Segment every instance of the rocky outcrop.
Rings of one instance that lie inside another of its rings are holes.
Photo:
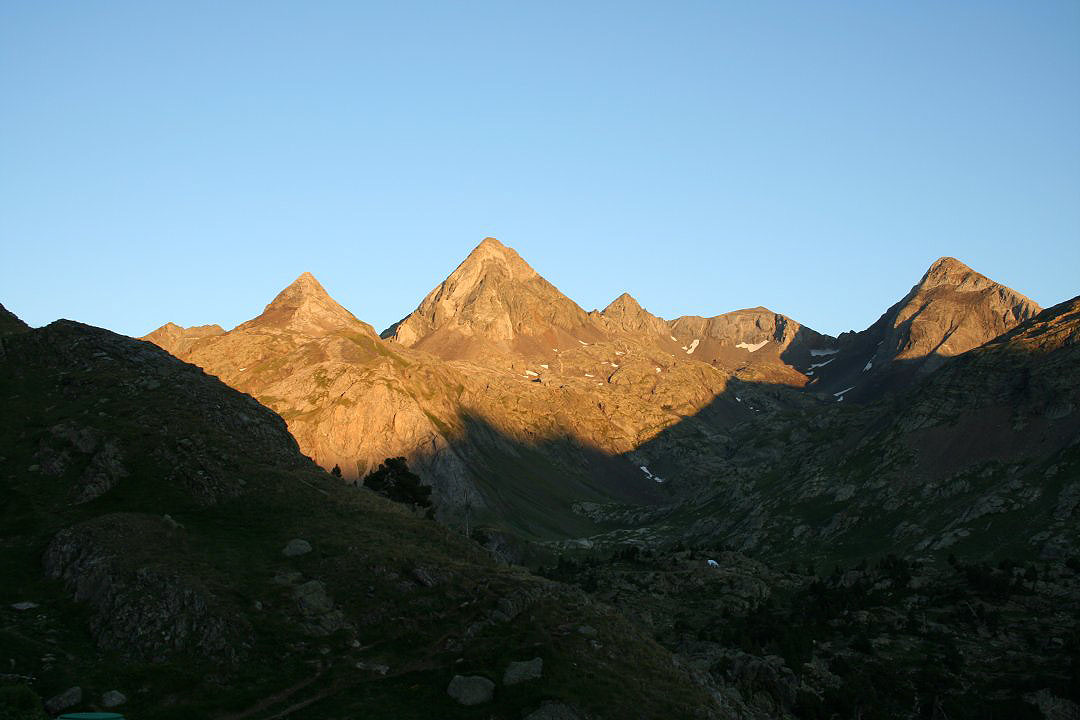
[[[157,345],[168,352],[178,357],[188,352],[194,343],[203,338],[221,335],[226,331],[220,326],[215,324],[199,326],[185,327],[169,322],[153,331],[143,338]]]
[[[76,601],[85,603],[91,607],[90,631],[100,648],[116,651],[133,660],[164,662],[184,653],[197,651],[218,662],[233,663],[240,659],[253,640],[250,626],[224,609],[213,594],[192,578],[186,577],[172,568],[145,564],[146,542],[150,536],[160,548],[173,542],[166,524],[157,518],[128,514],[103,516],[59,532],[46,549],[42,560],[46,576],[63,582]]]

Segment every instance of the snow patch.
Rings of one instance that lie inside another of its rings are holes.
[[[648,468],[647,466],[643,465],[638,467],[648,478],[653,480],[658,483],[662,483],[665,481],[658,476],[654,475]]]
[[[526,376],[538,376],[538,373],[531,370],[526,370],[525,372]]]
[[[673,336],[668,336],[672,339],[670,340],[677,342],[677,338]]]
[[[541,364],[539,365],[541,368],[548,369],[549,369],[549,365],[547,364]]]
[[[619,364],[614,363],[610,363],[611,366],[615,368],[621,367],[619,365]]]
[[[584,376],[588,378],[590,378],[594,377],[594,375],[587,373],[585,373]]]
[[[691,354],[695,351],[699,344],[700,340],[698,339],[694,339],[686,350],[686,354]]]
[[[708,566],[712,568],[718,568],[720,567],[718,562],[713,559],[708,559],[707,562]]]
[[[820,363],[814,363],[810,365],[810,370],[817,369],[815,368],[823,367],[834,361],[837,358],[830,358],[830,359]]]
[[[811,349],[810,352],[811,356],[815,356],[816,357],[836,354],[840,351],[837,349]]]
[[[855,388],[855,386],[852,386],[833,394],[835,395],[833,396],[838,398],[838,402],[842,402],[844,394]]]
[[[742,348],[752,353],[760,349],[766,345],[770,341],[765,340],[758,343],[750,344],[745,342],[741,342],[736,345],[737,348]]]
[[[618,356],[626,355],[625,354],[625,353],[621,351],[617,351],[614,353]]]
[[[872,367],[872,359],[868,361],[867,362],[863,369],[863,372],[869,371]]]
[[[656,373],[660,373],[661,372],[661,368],[660,367],[656,367],[655,370]]]
[[[589,345],[588,344],[587,342],[579,340],[578,342],[582,345],[585,346]]]

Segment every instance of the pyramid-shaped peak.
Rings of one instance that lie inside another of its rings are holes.
[[[968,273],[974,272],[970,267],[953,257],[945,256],[936,260],[927,271],[926,277],[940,277],[953,276],[958,277]]]
[[[957,291],[968,292],[985,290],[989,288],[998,288],[1034,306],[1027,298],[981,274],[955,258],[946,256],[938,259],[930,267],[913,290],[916,292],[932,290],[936,288],[947,288]]]
[[[325,290],[312,273],[306,271],[299,275],[282,293],[286,292],[290,290],[305,292],[306,293],[313,292],[321,294],[327,294]]]
[[[310,272],[304,272],[292,283],[280,292],[266,307],[261,315],[237,328],[248,328],[275,327],[303,333],[317,335],[348,326],[364,327],[367,332],[370,327],[359,321],[347,310],[335,301]]]
[[[424,348],[449,356],[467,356],[474,349],[493,343],[505,350],[520,338],[533,338],[535,347],[551,347],[552,339],[538,340],[550,331],[573,333],[580,339],[595,333],[585,312],[535,271],[516,251],[491,236],[483,240],[449,276],[426,296],[415,311],[382,334],[410,347],[435,336]]]
[[[636,312],[642,310],[640,303],[632,296],[627,292],[623,292],[608,305],[603,311],[605,314],[611,311],[621,311],[623,312],[632,311]]]

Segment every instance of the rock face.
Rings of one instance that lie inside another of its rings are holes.
[[[473,706],[488,703],[493,699],[495,684],[487,678],[480,676],[467,676],[455,675],[447,688],[447,694],[461,704],[467,706]]]
[[[449,359],[473,359],[508,353],[527,356],[545,355],[552,347],[565,347],[576,342],[597,340],[601,334],[581,308],[533,270],[514,250],[489,237],[479,244],[450,276],[427,295],[416,310],[381,334],[391,342],[428,351]]]
[[[866,400],[905,386],[939,368],[945,360],[984,344],[1036,315],[1040,310],[1039,306],[1024,296],[974,271],[953,257],[943,257],[936,261],[906,296],[886,311],[870,328],[858,333],[844,333],[839,339],[839,352],[830,364],[818,370],[816,389],[831,393],[850,388],[843,396],[847,400]]]

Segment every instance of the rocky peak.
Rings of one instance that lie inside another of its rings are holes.
[[[617,330],[632,333],[639,333],[644,332],[660,334],[666,336],[667,325],[663,320],[647,311],[628,293],[624,292],[615,299],[600,313],[608,325]]]
[[[1018,298],[1027,299],[1015,292],[1001,286],[985,276],[975,271],[957,259],[950,257],[941,257],[933,263],[916,286],[915,290],[927,290],[938,287],[947,287],[960,292],[973,292],[992,287],[1001,287],[1007,290]]]
[[[280,330],[287,330],[307,335],[320,335],[350,327],[374,336],[374,331],[366,324],[360,321],[332,298],[310,272],[305,272],[278,294],[258,317],[239,326],[236,330],[265,329],[272,328]]]
[[[818,372],[820,381],[817,387],[828,394],[835,389],[855,388],[846,398],[865,400],[907,385],[916,378],[934,371],[948,358],[981,346],[1038,314],[1041,308],[1027,297],[975,271],[955,258],[943,256],[934,262],[914,287],[866,330],[841,337],[841,351],[836,361]]]
[[[450,275],[427,295],[415,311],[385,331],[382,336],[407,346],[423,344],[426,349],[446,357],[474,356],[483,345],[485,353],[493,343],[508,350],[520,340],[526,345],[547,346],[557,338],[550,336],[541,343],[539,338],[550,333],[586,333],[589,338],[596,334],[596,329],[582,309],[542,277],[512,249],[490,237],[484,239]]]

